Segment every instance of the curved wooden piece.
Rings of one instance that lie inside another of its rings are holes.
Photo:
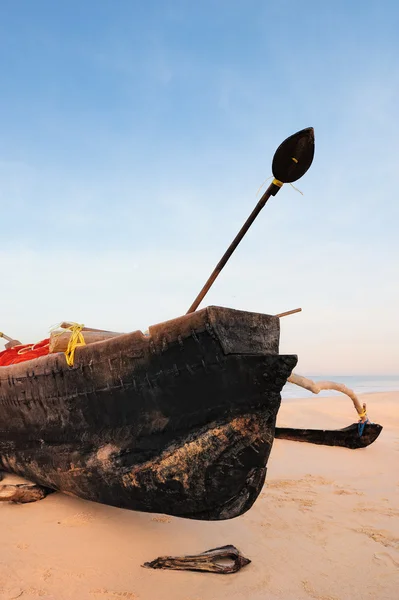
[[[167,569],[211,572],[221,574],[231,574],[237,572],[252,561],[243,556],[235,546],[231,545],[226,545],[219,548],[212,549],[200,554],[194,555],[176,557],[168,556],[159,557],[153,561],[144,563],[143,567],[157,569]]]
[[[293,441],[306,442],[321,445],[347,447],[345,448],[355,449],[367,447],[377,439],[383,428],[380,424],[365,423],[362,435],[359,435],[359,428],[357,422],[345,428],[334,430],[288,428],[276,427],[275,434],[275,438],[284,439]]]
[[[28,483],[30,484],[5,484],[0,486],[0,502],[29,503],[44,499],[48,494],[54,491],[39,485]]]
[[[347,387],[343,384],[330,381],[323,381],[315,382],[305,377],[292,372],[287,381],[308,390],[317,395],[321,390],[333,390],[338,391],[350,397],[360,418],[363,422],[367,421],[366,406],[364,403],[362,407],[354,391]]]

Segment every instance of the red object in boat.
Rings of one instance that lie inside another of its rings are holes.
[[[0,366],[10,365],[30,360],[49,354],[49,337],[35,344],[18,345],[0,352]]]

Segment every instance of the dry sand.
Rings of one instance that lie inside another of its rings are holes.
[[[270,457],[267,484],[253,508],[243,516],[228,522],[208,523],[126,511],[84,501],[55,493],[36,503],[22,505],[0,504],[0,599],[109,600],[127,599],[164,600],[264,600],[366,600],[399,600],[399,392],[364,395],[371,419],[385,426],[378,440],[369,448],[358,450],[324,447],[281,440],[276,440]],[[237,574],[227,576],[204,573],[147,570],[139,565],[164,554],[175,555],[195,553],[229,543],[234,544],[253,562]],[[350,401],[343,397],[283,402],[279,417],[280,426],[341,427],[354,421],[356,416]],[[4,482],[14,479],[8,475]]]

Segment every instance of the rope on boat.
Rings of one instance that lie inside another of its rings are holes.
[[[73,366],[75,353],[76,348],[86,345],[86,343],[82,333],[82,329],[84,328],[84,324],[73,323],[68,329],[72,332],[71,336],[69,340],[67,350],[65,351],[65,355],[68,366]]]
[[[360,424],[361,423],[366,423],[368,419],[365,402],[362,407],[360,402],[353,390],[347,387],[343,384],[330,381],[323,381],[315,382],[303,376],[292,373],[291,374],[287,381],[310,391],[315,394],[317,394],[322,390],[333,390],[338,391],[350,397],[358,414]]]

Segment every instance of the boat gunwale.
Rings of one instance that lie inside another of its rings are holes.
[[[226,311],[232,315],[241,315],[252,316],[256,318],[263,317],[273,320],[278,327],[278,339],[279,337],[279,318],[268,314],[211,305],[193,313],[158,323],[149,327],[147,335],[140,330],[119,334],[114,337],[77,347],[75,351],[75,363],[70,368],[67,364],[64,352],[51,353],[14,364],[0,366],[0,381],[6,381],[9,377],[25,379],[30,377],[29,371],[39,367],[38,372],[34,372],[31,376],[52,375],[46,371],[45,363],[49,363],[47,369],[57,368],[65,372],[80,368],[89,364],[93,357],[89,361],[85,360],[87,354],[100,349],[100,353],[105,348],[112,350],[115,344],[124,344],[131,339],[136,343],[129,350],[129,357],[139,359],[143,357],[146,350],[154,353],[158,352],[156,346],[161,343],[163,332],[168,345],[201,333],[214,326],[217,314]],[[135,345],[141,345],[141,354],[133,357],[131,353]],[[191,320],[198,324],[196,328],[186,326]],[[222,348],[224,355],[232,352],[227,352]],[[217,334],[213,332],[214,337],[218,338]],[[58,364],[58,360],[62,360],[62,364]],[[182,326],[180,333],[178,325]],[[160,349],[162,353],[162,343]]]

